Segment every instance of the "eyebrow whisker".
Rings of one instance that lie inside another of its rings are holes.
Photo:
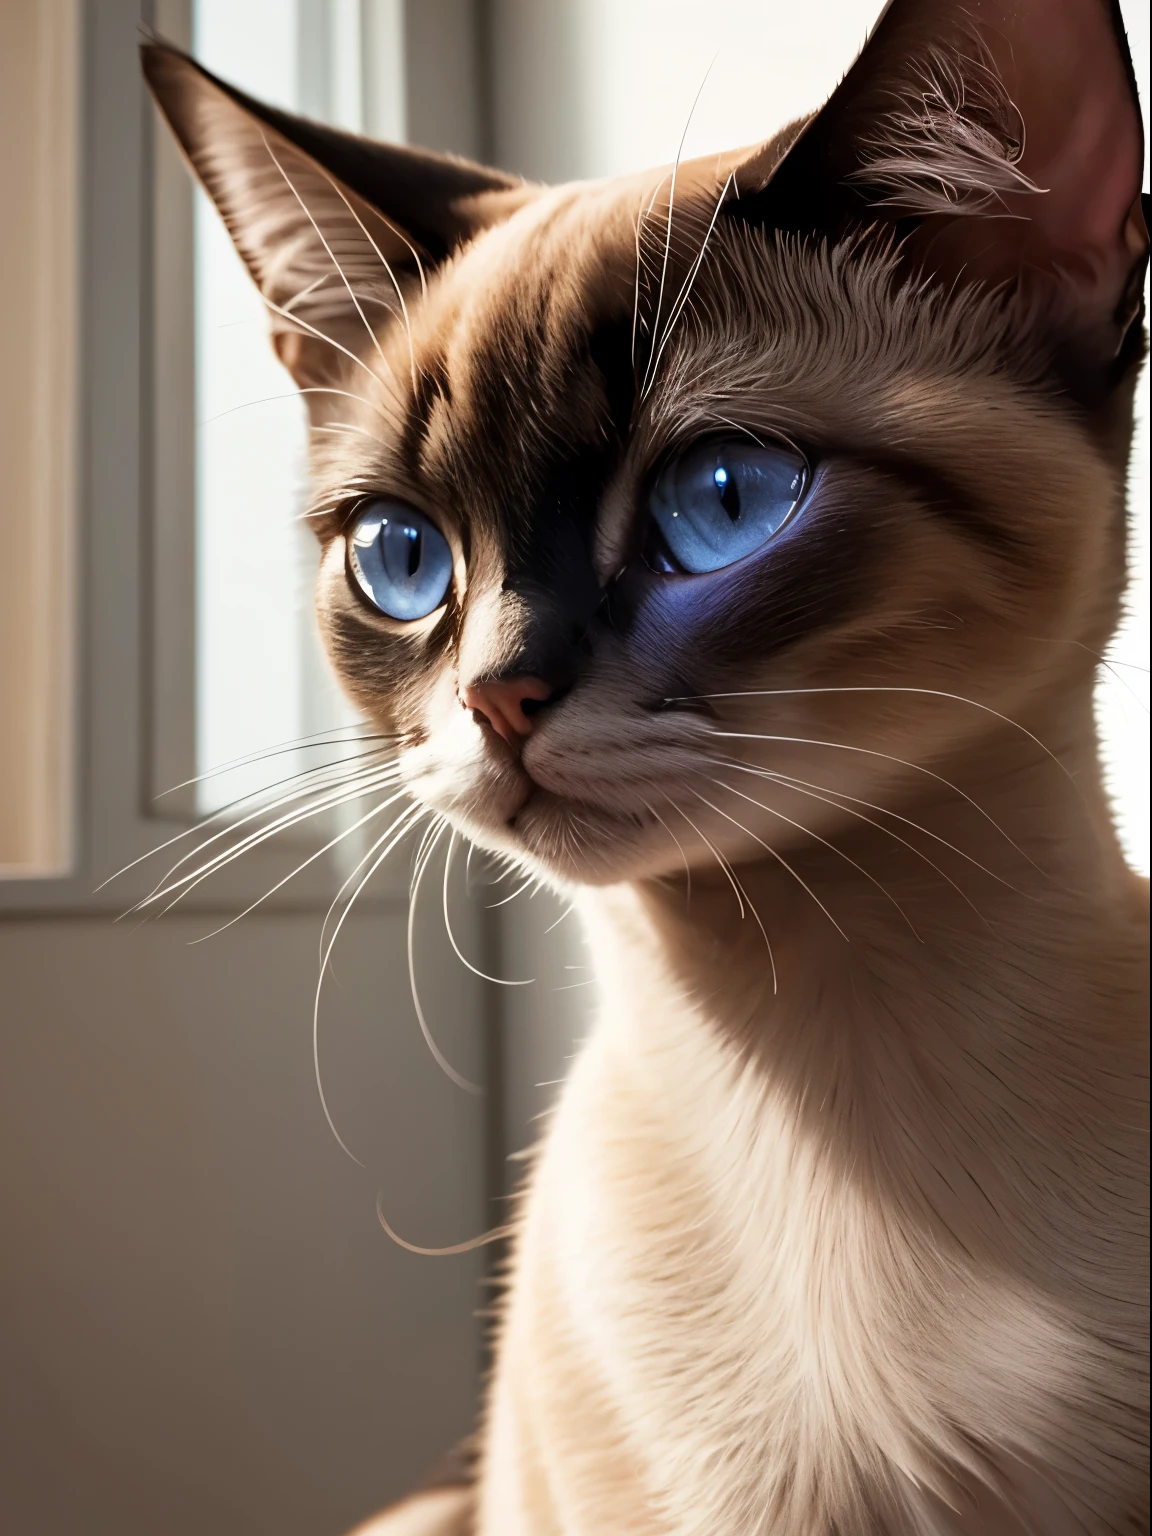
[[[369,323],[351,283],[309,207],[273,150],[266,135],[262,131],[261,136],[266,151],[309,221],[345,287],[358,315],[370,337],[382,363],[391,373],[391,368],[375,330]],[[347,198],[342,198],[347,207],[352,210]],[[286,318],[297,318],[284,311]]]

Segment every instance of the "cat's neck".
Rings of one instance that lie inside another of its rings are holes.
[[[935,769],[983,807],[983,816],[954,791],[901,805],[900,843],[869,822],[828,830],[829,846],[789,843],[789,870],[769,856],[736,866],[744,915],[723,872],[591,893],[584,904],[600,987],[600,1020],[570,1079],[540,1162],[537,1211],[557,1249],[555,1291],[575,1298],[573,1336],[602,1340],[616,1380],[651,1383],[645,1407],[675,1465],[692,1467],[696,1421],[722,1426],[718,1501],[742,1474],[748,1509],[766,1507],[759,1471],[821,1463],[806,1441],[832,1423],[867,1446],[902,1445],[914,1459],[938,1426],[958,1426],[966,1444],[992,1445],[1022,1422],[1069,1426],[1051,1437],[1050,1464],[1062,1468],[1093,1427],[1086,1404],[1139,1402],[1138,1352],[1126,1342],[1105,1359],[1100,1340],[1135,1337],[1146,1283],[1132,1234],[1146,1134],[1146,905],[1117,848],[1082,712],[1083,758],[1064,758],[1080,793],[1056,766],[1002,742]]]

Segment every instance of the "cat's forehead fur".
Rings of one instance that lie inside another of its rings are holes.
[[[316,442],[318,469],[340,471],[359,450],[365,468],[447,496],[446,513],[476,527],[497,527],[513,538],[543,513],[548,480],[571,470],[573,457],[607,461],[620,450],[634,409],[635,327],[643,322],[641,288],[651,288],[671,180],[670,168],[608,182],[541,189],[510,218],[480,235],[419,285],[409,284],[404,324],[389,326],[384,338],[388,366],[377,381],[356,380],[372,411],[372,443]],[[683,167],[678,225],[670,249],[666,282],[682,282],[686,241],[699,233],[693,207],[693,167]]]
[[[942,293],[907,281],[882,235],[835,248],[716,219],[719,164],[708,159],[673,170],[540,191],[508,220],[482,233],[419,288],[410,284],[404,320],[384,332],[386,367],[356,381],[357,402],[337,402],[338,414],[359,413],[359,436],[316,435],[314,446],[318,501],[346,502],[355,486],[425,498],[459,531],[468,556],[494,542],[507,575],[539,529],[566,515],[619,553],[632,507],[612,502],[613,476],[625,460],[641,472],[677,442],[737,428],[804,442],[810,449],[889,456],[907,465],[949,467],[977,509],[989,499],[988,476],[1037,489],[1038,465],[1028,447],[1045,415],[1066,435],[1077,430],[1033,385],[1043,363],[1043,343],[1017,323],[1000,296],[971,289]],[[979,462],[963,446],[975,431],[984,433]]]

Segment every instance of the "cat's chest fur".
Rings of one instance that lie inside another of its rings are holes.
[[[1088,1317],[1076,1297],[1100,1282],[1074,1257],[1072,1284],[1046,1285],[1037,1276],[1076,1241],[1045,1208],[1044,1182],[1062,1183],[1060,1158],[1027,1164],[1028,1129],[996,1127],[998,1093],[959,1114],[946,1062],[922,1079],[894,1052],[888,1096],[854,1098],[848,1085],[859,1063],[840,1062],[803,1096],[710,1020],[708,1007],[652,968],[617,973],[598,1029],[578,1064],[541,1156],[522,1240],[518,1285],[506,1328],[504,1369],[533,1384],[514,1402],[497,1388],[492,1423],[513,1414],[539,1467],[538,1492],[557,1531],[716,1533],[992,1532],[1137,1530],[1083,1520],[1017,1456],[1042,1467],[1110,1454],[1096,1411],[1076,1411],[1111,1391],[1128,1402],[1113,1427],[1118,1435],[1140,1387],[1124,1374],[1123,1307]],[[832,982],[771,1006],[775,1028],[850,1042],[873,1005]],[[1005,1480],[1038,1523],[1024,1524],[981,1486],[984,1474]],[[1126,1221],[1123,1197],[1114,1212],[1094,1210],[1092,1240],[1105,1245]],[[617,933],[602,959],[610,968],[644,963]],[[840,1020],[812,1017],[812,1008],[840,1011]],[[614,1503],[615,1486],[630,1488],[625,1506]],[[998,1177],[997,1160],[1017,1166]]]

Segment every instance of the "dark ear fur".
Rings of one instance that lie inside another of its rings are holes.
[[[906,240],[905,253],[919,268],[946,279],[1008,285],[1046,332],[1063,385],[1084,401],[1100,398],[1137,353],[1149,235],[1142,212],[1143,130],[1128,50],[1116,0],[892,0],[857,61],[822,111],[810,120],[781,160],[753,155],[738,171],[738,192],[726,211],[768,226],[837,236],[856,226],[890,222]]]
[[[141,48],[143,70],[151,91],[196,174],[217,207],[271,314],[274,346],[300,386],[323,385],[343,366],[343,350],[360,355],[370,343],[366,319],[375,327],[400,308],[400,292],[477,233],[506,217],[533,194],[531,188],[507,175],[454,158],[367,140],[266,106],[212,76],[181,51],[153,41]]]

